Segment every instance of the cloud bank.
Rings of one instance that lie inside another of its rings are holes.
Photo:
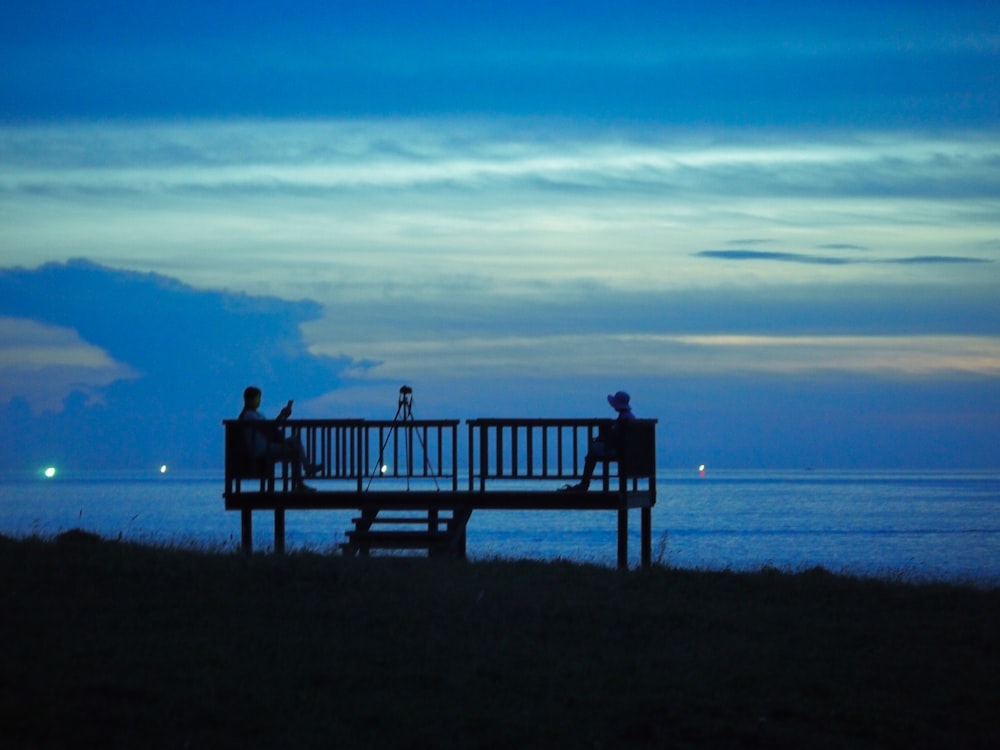
[[[163,461],[191,466],[217,466],[219,459],[219,420],[240,412],[242,387],[253,381],[267,392],[289,393],[304,401],[338,385],[341,371],[365,366],[346,358],[310,354],[298,326],[320,314],[318,305],[218,291],[199,291],[163,275],[113,270],[82,259],[30,269],[0,270],[0,349],[4,365],[0,369],[0,399],[6,403],[2,452],[4,466],[23,468],[46,460],[92,468],[151,466]]]
[[[265,388],[266,407],[294,397],[298,416],[390,418],[396,387],[404,382],[416,387],[417,417],[526,416],[591,416],[603,414],[603,393],[628,387],[641,413],[663,419],[662,459],[668,467],[710,461],[717,466],[888,465],[989,465],[999,410],[1000,336],[993,298],[953,310],[945,298],[928,301],[942,333],[914,335],[914,325],[891,300],[877,294],[858,315],[868,327],[845,336],[850,319],[829,320],[818,297],[802,302],[798,329],[776,325],[776,317],[790,313],[789,300],[772,300],[773,311],[755,295],[732,299],[711,318],[716,298],[681,297],[651,317],[648,299],[623,308],[609,321],[602,302],[581,322],[574,307],[519,305],[499,319],[482,309],[467,311],[479,320],[451,314],[467,328],[464,336],[450,335],[443,311],[420,310],[442,326],[434,338],[408,335],[404,324],[396,337],[346,338],[334,344],[307,344],[309,327],[322,326],[331,312],[310,301],[296,302],[217,290],[199,290],[160,274],[128,272],[80,261],[0,271],[0,382],[5,432],[0,438],[0,468],[22,470],[51,463],[83,468],[218,467],[221,462],[221,419],[238,414],[241,389],[251,381]],[[953,334],[963,315],[980,322],[982,334]],[[873,310],[895,311],[898,319],[875,323]]]
[[[927,275],[939,282],[1000,282],[1000,270],[971,268],[973,261],[997,261],[1000,142],[992,132],[958,131],[936,134],[825,131],[800,134],[709,129],[690,131],[662,127],[602,128],[523,120],[373,121],[128,123],[0,127],[0,214],[7,232],[6,262],[25,265],[83,256],[121,268],[154,270],[202,287],[226,287],[289,298],[387,300],[404,293],[422,300],[501,294],[571,295],[587,285],[610,285],[628,291],[817,281],[807,265],[824,266],[832,283],[892,283],[902,280],[895,268],[953,264],[948,277]],[[711,262],[721,259],[776,259],[765,276]],[[757,238],[754,245],[731,244],[740,238]]]

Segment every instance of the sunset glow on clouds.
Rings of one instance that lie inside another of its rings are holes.
[[[578,374],[611,378],[621,372],[623,359],[647,375],[709,374],[714,375],[752,372],[786,374],[819,373],[855,373],[891,377],[937,377],[963,374],[1000,378],[1000,337],[948,336],[683,336],[638,334],[634,335],[602,335],[546,336],[512,339],[480,339],[437,341],[380,341],[367,352],[361,341],[351,348],[362,355],[381,353],[387,359],[371,373],[384,378],[437,377],[442,371],[471,377],[490,378],[504,375],[515,377],[530,368],[533,374],[556,378],[564,377],[566,362],[573,362]]]

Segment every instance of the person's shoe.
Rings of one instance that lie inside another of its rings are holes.
[[[563,492],[585,492],[588,488],[581,483],[577,483],[579,484],[571,485],[567,484],[560,487],[558,491]]]
[[[308,464],[303,467],[303,472],[305,476],[310,478],[316,476],[320,471],[321,473],[323,467],[322,464]]]
[[[293,487],[293,491],[296,492],[310,493],[318,491],[312,487],[307,485],[302,481]]]

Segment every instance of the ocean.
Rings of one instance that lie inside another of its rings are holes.
[[[653,560],[680,568],[753,570],[766,566],[795,571],[820,565],[833,572],[921,580],[941,580],[1000,586],[1000,471],[716,471],[705,474],[661,469],[657,482],[658,503],[653,511]],[[38,475],[0,474],[0,535],[51,537],[74,527],[111,539],[232,551],[239,547],[239,514],[223,510],[221,472],[156,472],[61,474],[48,479]],[[512,558],[559,559],[615,566],[617,523],[615,512],[545,511],[476,511],[468,525],[467,548],[470,559]],[[349,526],[353,511],[288,512],[285,542],[289,550],[335,551]],[[255,514],[255,550],[265,550],[273,546],[271,513]],[[639,511],[630,512],[630,561],[639,565]]]

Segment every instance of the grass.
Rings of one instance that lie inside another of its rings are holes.
[[[102,748],[357,747],[404,748],[830,747],[1000,747],[1000,628],[1000,590],[951,585],[848,578],[817,569],[794,573],[767,569],[751,573],[688,571],[663,567],[626,573],[581,564],[510,561],[475,562],[416,558],[351,559],[308,552],[279,557],[134,545],[71,532],[51,540],[0,538],[0,746],[10,748],[98,747]]]

